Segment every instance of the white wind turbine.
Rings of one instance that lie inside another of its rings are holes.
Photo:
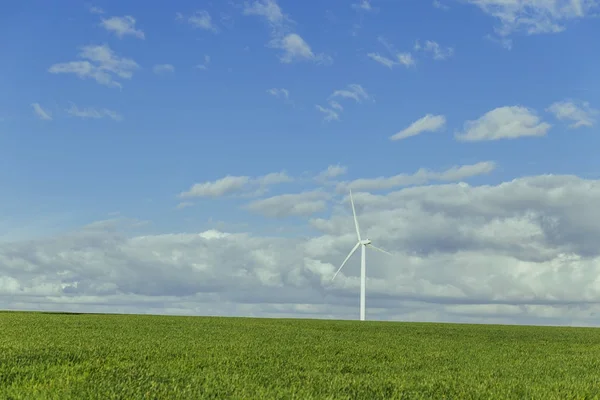
[[[373,249],[384,253],[390,255],[391,253],[376,247],[372,243],[371,239],[361,239],[358,221],[357,219],[351,189],[350,192],[350,198],[358,242],[355,245],[332,278],[332,282],[349,259],[355,252],[360,245],[361,249],[361,276],[360,299],[360,320],[365,321],[365,311],[366,289],[366,247],[368,246]]]

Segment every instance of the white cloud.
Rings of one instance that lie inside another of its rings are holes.
[[[179,194],[179,197],[185,198],[198,197],[220,197],[233,194],[255,190],[254,194],[260,194],[266,192],[269,186],[294,181],[284,172],[277,172],[268,174],[260,177],[254,178],[247,176],[236,176],[228,175],[223,178],[217,180],[194,184],[189,190]]]
[[[315,54],[310,45],[297,33],[293,31],[293,22],[281,9],[276,0],[256,0],[251,2],[245,2],[243,14],[249,16],[259,16],[268,22],[271,27],[271,39],[268,44],[269,47],[283,51],[279,56],[280,61],[287,64],[302,61],[311,61],[323,65],[330,65],[333,61],[331,57],[323,53]]]
[[[393,58],[390,58],[377,53],[372,52],[367,54],[368,57],[381,64],[391,69],[395,66],[400,65],[407,67],[413,67],[416,63],[411,53],[407,52],[400,52],[396,50],[392,44],[387,41],[383,36],[378,36],[378,41],[385,47],[388,52]]]
[[[182,209],[190,207],[194,205],[194,203],[190,202],[181,202],[175,207],[178,209]]]
[[[196,68],[204,70],[207,70],[210,63],[211,59],[209,55],[204,55],[204,62],[205,63],[196,65]]]
[[[293,194],[287,194],[275,196],[268,198],[254,201],[247,205],[246,208],[261,215],[272,218],[281,218],[291,216],[309,216],[319,212],[324,211],[327,207],[327,201],[331,196],[331,194],[318,190]]]
[[[338,111],[343,111],[343,107],[337,102],[333,100],[329,100],[329,105],[330,105],[332,109],[334,109]]]
[[[377,62],[391,69],[393,66],[397,65],[397,62],[379,54],[380,53],[368,53],[367,56]]]
[[[120,38],[124,36],[129,35],[142,39],[145,39],[145,35],[143,31],[135,28],[136,20],[131,16],[125,16],[123,17],[111,17],[107,19],[102,18],[101,24],[106,30],[115,34]]]
[[[358,3],[354,3],[352,4],[352,8],[359,10],[366,11],[373,11],[373,8],[370,2],[370,0],[359,0],[359,2]]]
[[[338,177],[347,173],[347,167],[338,164],[336,165],[329,165],[328,168],[320,172],[315,178],[316,182],[324,183],[329,180]]]
[[[596,120],[595,118],[600,112],[590,107],[589,102],[576,102],[572,100],[567,100],[554,103],[547,108],[547,111],[552,113],[558,120],[569,120],[574,122],[569,127],[574,129],[585,126],[587,127],[591,127],[595,124]]]
[[[173,65],[169,64],[158,64],[153,67],[153,72],[157,74],[166,73],[170,73],[175,71],[175,69]]]
[[[352,99],[358,103],[360,103],[364,100],[372,100],[372,98],[360,84],[349,84],[346,89],[335,90],[329,97],[328,104],[329,102],[329,107],[324,107],[320,105],[316,105],[316,109],[323,113],[325,121],[329,121],[340,120],[340,114],[344,109],[341,104],[332,98]]]
[[[282,50],[282,53],[279,58],[282,63],[291,63],[297,61],[313,61],[319,64],[329,65],[332,61],[331,57],[324,54],[314,54],[311,48],[301,36],[295,33],[290,33],[282,37],[274,37],[269,44],[270,47]]]
[[[279,6],[276,0],[258,0],[250,3],[246,2],[243,12],[244,15],[250,15],[259,16],[264,18],[270,23],[274,25],[280,25],[285,22],[287,18]]]
[[[598,8],[599,3],[595,0],[520,0],[516,1],[496,0],[467,0],[465,1],[477,6],[485,13],[499,19],[500,25],[496,27],[496,33],[502,37],[518,32],[523,32],[529,35],[562,32],[566,27],[566,21],[580,19],[592,16]]]
[[[92,6],[89,8],[89,12],[93,14],[104,14],[104,10],[98,7]]]
[[[550,124],[541,121],[540,117],[536,115],[535,111],[521,106],[506,106],[497,108],[488,112],[478,119],[465,122],[463,131],[455,134],[456,139],[463,141],[484,141],[504,139],[513,139],[526,136],[533,137],[545,136],[551,127]]]
[[[278,97],[278,98],[281,97],[285,99],[289,99],[289,92],[287,89],[283,88],[270,88],[272,89],[268,89],[267,92],[268,93],[273,96]]]
[[[105,108],[97,109],[92,107],[88,107],[80,109],[73,103],[70,108],[66,110],[68,114],[81,118],[88,118],[99,119],[107,117],[116,121],[120,121],[124,118],[120,114],[114,111]]]
[[[469,165],[455,166],[441,172],[437,172],[422,168],[412,174],[399,174],[391,177],[363,178],[348,182],[342,182],[337,185],[337,192],[345,192],[349,189],[358,190],[387,190],[399,187],[417,185],[422,185],[436,181],[460,181],[475,176],[488,174],[494,170],[496,166],[493,161],[487,161]]]
[[[438,115],[428,114],[414,122],[408,127],[390,137],[391,140],[399,140],[407,138],[413,136],[418,135],[424,132],[434,132],[438,131],[444,127],[446,123],[446,118],[442,115]]]
[[[324,116],[325,121],[329,121],[338,120],[340,119],[339,113],[334,110],[333,109],[324,107],[320,105],[316,105],[316,109],[325,115]]]
[[[30,105],[34,108],[34,112],[40,119],[47,120],[52,120],[52,114],[48,111],[44,110],[40,105],[39,103],[33,103]]]
[[[331,96],[332,97],[339,97],[343,98],[352,99],[359,103],[363,100],[370,100],[371,98],[364,88],[359,84],[348,84],[347,89],[335,90]]]
[[[184,20],[195,28],[197,28],[217,33],[218,29],[214,24],[210,15],[207,10],[199,10],[195,12],[195,13],[188,17],[185,16],[181,13],[176,13],[176,20]]]
[[[444,4],[438,0],[433,0],[432,4],[433,6],[433,7],[444,10],[448,10],[449,8],[450,7],[445,4]]]
[[[180,197],[219,197],[240,191],[250,182],[250,177],[246,176],[234,176],[228,175],[228,176],[211,182],[197,183],[192,186],[189,190],[180,194]]]
[[[454,50],[452,47],[448,47],[444,48],[434,41],[426,40],[424,45],[421,45],[419,41],[416,41],[415,46],[415,51],[421,51],[431,53],[433,58],[436,60],[444,60],[450,57],[454,54]]]
[[[600,181],[568,176],[545,175],[516,179],[496,185],[472,186],[462,183],[407,188],[381,195],[357,192],[354,197],[363,233],[394,254],[394,258],[370,252],[367,286],[367,318],[388,320],[581,325],[598,325],[600,289],[600,213],[596,206],[600,201]],[[331,215],[310,222],[317,235],[304,239],[212,230],[184,233],[147,234],[110,223],[99,223],[67,233],[39,239],[0,243],[0,309],[16,309],[148,313],[336,318],[358,318],[359,258],[352,259],[334,282],[330,280],[355,238],[347,199],[341,207],[334,207]]]
[[[412,54],[404,52],[405,53],[398,53],[397,55],[398,63],[407,67],[414,66],[416,63],[412,55]]]
[[[134,60],[117,56],[106,43],[104,45],[91,45],[82,47],[79,56],[85,61],[73,61],[65,63],[54,64],[49,68],[49,72],[54,74],[65,73],[69,73],[77,75],[81,79],[89,78],[93,79],[98,83],[106,86],[122,88],[120,82],[114,80],[115,77],[129,79],[133,76],[133,72],[140,67]]]

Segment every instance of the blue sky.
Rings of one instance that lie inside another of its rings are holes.
[[[496,185],[529,176],[551,174],[595,179],[599,168],[596,120],[600,104],[598,73],[600,62],[598,8],[593,0],[515,0],[509,4],[496,0],[404,0],[294,1],[290,0],[157,2],[150,7],[134,1],[108,2],[61,1],[59,6],[43,0],[29,0],[0,5],[0,31],[4,62],[0,64],[0,214],[6,216],[0,226],[0,238],[11,241],[58,235],[99,220],[121,217],[151,222],[146,233],[194,232],[216,227],[273,235],[311,235],[315,232],[308,218],[330,218],[349,187],[378,194],[413,185],[466,181],[471,185]],[[306,208],[275,215],[249,206],[252,201],[313,190],[331,192],[325,201],[318,194]],[[382,183],[374,178],[416,173],[421,167],[436,173],[471,165],[475,172],[401,183]],[[248,177],[246,184],[219,193],[215,185],[225,176]],[[325,184],[314,177],[331,166],[343,168]],[[276,183],[263,185],[261,176],[282,173]],[[205,183],[204,191],[192,191],[193,185]]]

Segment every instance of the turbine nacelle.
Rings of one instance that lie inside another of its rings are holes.
[[[360,240],[360,244],[363,245],[369,245],[373,242],[369,239],[362,239],[364,240]]]

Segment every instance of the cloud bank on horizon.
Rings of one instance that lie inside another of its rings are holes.
[[[367,319],[577,325],[600,325],[600,182],[596,152],[600,102],[597,73],[600,62],[594,18],[600,10],[597,0],[441,0],[417,2],[351,0],[332,3],[256,0],[202,5],[189,0],[150,8],[131,2],[104,2],[68,9],[28,1],[0,6],[5,22],[7,63],[0,66],[3,97],[0,101],[0,277],[0,308],[7,309],[358,319],[359,261],[353,258],[333,283],[331,278],[355,239],[347,192],[352,188],[362,231],[395,256],[368,253]]]

